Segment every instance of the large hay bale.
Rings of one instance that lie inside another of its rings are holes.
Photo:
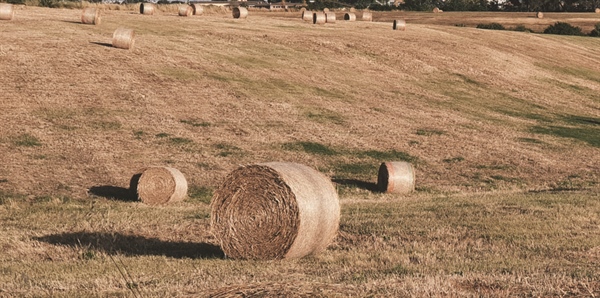
[[[243,7],[234,7],[232,11],[233,18],[238,19],[244,19],[248,16],[248,12],[247,8]]]
[[[329,12],[325,13],[325,15],[326,20],[324,21],[327,23],[335,23],[336,21],[336,16],[335,12]]]
[[[406,22],[403,20],[394,20],[393,23],[393,30],[398,30],[405,31],[406,27]]]
[[[363,11],[362,17],[362,21],[366,21],[371,22],[372,20],[372,13],[370,12],[365,11],[364,13]]]
[[[184,5],[186,6],[180,6],[178,10],[178,14],[179,16],[183,16],[188,17],[192,15],[194,11],[193,7],[188,5]]]
[[[85,8],[82,13],[81,20],[82,24],[87,24],[100,25],[101,21],[99,10],[100,9],[92,8]]]
[[[335,236],[339,227],[340,209],[339,200],[335,189],[329,178],[308,166],[292,163],[280,163],[274,162],[240,167],[229,174],[221,185],[214,193],[211,204],[211,229],[227,257],[237,259],[267,259],[298,258],[325,250]]]
[[[314,12],[313,15],[313,24],[319,24],[321,25],[326,23],[326,17],[325,13],[321,12]]]
[[[544,15],[543,12],[536,12],[536,18],[542,19],[543,17],[544,19]]]
[[[202,15],[204,11],[204,9],[203,5],[197,3],[193,3],[191,4],[193,11],[193,15]]]
[[[112,43],[113,47],[125,49],[133,49],[133,48],[135,41],[135,33],[133,29],[119,28],[114,31]]]
[[[0,20],[11,20],[14,18],[14,14],[15,12],[12,4],[4,3],[0,3]]]
[[[345,13],[344,16],[344,20],[349,21],[354,21],[356,20],[356,16],[355,13],[351,12],[347,13]]]
[[[153,15],[156,9],[155,5],[151,3],[141,3],[140,6],[140,14],[147,15]]]
[[[313,19],[313,12],[306,10],[305,9],[302,13],[302,19],[305,21],[312,21]]]
[[[385,162],[380,165],[378,176],[378,187],[382,192],[393,193],[408,193],[414,191],[415,186],[414,169],[411,163],[405,162]]]
[[[139,199],[143,202],[150,205],[158,205],[181,201],[185,199],[187,195],[188,184],[183,174],[178,169],[167,167],[149,167],[133,176],[130,182],[130,190],[135,190]]]

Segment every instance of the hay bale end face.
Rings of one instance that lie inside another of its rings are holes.
[[[135,41],[135,33],[133,29],[119,28],[114,31],[112,43],[113,47],[125,49],[133,49]]]
[[[81,20],[83,24],[87,24],[100,25],[101,21],[99,10],[95,8],[85,8],[82,13]]]
[[[326,23],[326,17],[325,13],[321,12],[316,12],[314,13],[313,14],[313,24],[319,24],[321,25]]]
[[[11,20],[14,18],[14,14],[15,12],[12,4],[4,3],[0,3],[0,20]]]
[[[362,20],[365,21],[371,22],[372,20],[372,13],[370,12],[365,12],[367,11],[363,12],[362,16]]]
[[[149,167],[138,173],[133,176],[130,182],[130,189],[135,190],[139,199],[143,202],[149,205],[159,205],[181,201],[185,199],[187,195],[187,191],[188,187],[187,182],[184,176],[179,170],[168,167]]]
[[[405,162],[383,162],[379,168],[378,181],[378,187],[381,192],[394,193],[409,193],[414,191],[415,185],[414,169],[411,163]]]
[[[248,10],[244,7],[234,7],[232,11],[233,18],[238,19],[245,19],[248,15]]]
[[[227,257],[235,259],[266,259],[299,258],[325,250],[337,233],[339,227],[340,209],[339,200],[335,189],[329,178],[309,167],[293,163],[266,163],[255,165],[243,166],[230,173],[214,194],[211,204],[211,229]]]
[[[335,23],[336,21],[336,14],[333,12],[327,12],[326,14],[325,12],[326,23]]]
[[[197,3],[192,3],[191,6],[193,10],[193,15],[202,15],[204,11],[204,7],[201,5]]]
[[[351,12],[347,13],[345,13],[344,16],[344,20],[347,21],[356,21],[356,17],[355,13]]]
[[[543,12],[537,12],[536,15],[536,17],[540,19],[544,18],[544,16]]]
[[[140,14],[147,15],[153,15],[156,9],[154,4],[150,3],[141,3],[140,6]]]
[[[178,15],[181,16],[189,17],[190,16],[193,14],[194,10],[192,6],[187,5],[185,6],[180,6],[178,10]]]
[[[302,19],[305,21],[312,21],[313,19],[313,12],[306,10],[302,12]]]
[[[406,29],[406,22],[403,20],[394,20],[393,23],[393,30],[398,30],[405,31]]]
[[[600,14],[600,8],[596,8],[595,11],[595,13]]]

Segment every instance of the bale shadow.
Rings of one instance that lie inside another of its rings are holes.
[[[381,192],[379,188],[376,183],[368,182],[363,181],[354,179],[332,179],[332,181],[338,184],[347,186],[351,186],[366,190],[373,192]]]
[[[113,45],[109,43],[95,42],[91,41],[93,42],[90,42],[90,43],[98,45],[107,47],[111,47],[112,49]]]
[[[137,194],[133,190],[125,188],[106,185],[101,186],[94,186],[89,188],[88,192],[93,195],[109,199],[122,201],[129,202],[137,201],[138,199]]]
[[[35,240],[45,242],[51,244],[72,247],[82,247],[104,252],[111,255],[118,254],[122,254],[128,256],[138,256],[153,255],[177,258],[208,259],[211,258],[224,258],[224,253],[219,246],[208,243],[175,242],[171,241],[165,241],[155,238],[147,238],[142,236],[132,235],[126,235],[118,233],[92,232],[75,232],[69,233],[54,234],[32,238]]]
[[[80,21],[62,20],[62,22],[76,24],[82,24],[82,22]]]

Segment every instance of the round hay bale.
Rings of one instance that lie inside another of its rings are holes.
[[[156,9],[155,5],[151,3],[141,3],[140,6],[140,14],[147,15],[153,15]]]
[[[15,12],[12,4],[4,3],[0,3],[0,20],[11,20],[14,18],[14,14]]]
[[[192,3],[191,6],[193,10],[193,15],[202,15],[204,11],[204,7],[200,4],[196,3]]]
[[[595,13],[600,14],[600,8],[596,8],[595,11]]]
[[[328,13],[330,10],[328,8],[324,8],[323,11],[323,13]]]
[[[433,8],[432,12],[435,13],[439,13],[440,11],[441,10],[437,7]]]
[[[351,12],[347,13],[345,13],[344,16],[344,20],[349,21],[354,21],[356,20],[356,16],[355,13]]]
[[[113,47],[125,49],[133,49],[133,48],[135,41],[135,33],[133,29],[119,28],[114,31],[112,43]]]
[[[302,19],[305,21],[312,21],[313,19],[313,12],[306,10],[302,12]]]
[[[326,23],[335,23],[336,21],[336,14],[333,12],[327,12],[326,14],[325,12]]]
[[[356,12],[356,8],[352,7],[349,9],[349,12],[355,13]]]
[[[267,259],[298,258],[325,250],[335,236],[339,228],[340,208],[338,196],[334,187],[329,178],[308,166],[292,163],[280,163],[274,162],[240,167],[229,174],[214,194],[211,203],[211,229],[227,257],[235,259]]]
[[[393,23],[393,30],[398,30],[405,31],[406,27],[406,22],[403,20],[394,20]]]
[[[362,16],[362,20],[364,21],[368,21],[368,22],[372,21],[372,13],[370,12],[364,11],[366,12],[363,12]]]
[[[243,7],[236,7],[232,9],[233,18],[238,19],[244,19],[248,16],[248,12],[247,8]]]
[[[178,10],[178,15],[181,16],[189,17],[190,16],[193,14],[194,10],[192,6],[187,5],[185,6],[180,6]]]
[[[82,13],[81,20],[82,24],[87,24],[100,25],[101,21],[99,10],[95,8],[85,8]]]
[[[321,12],[314,12],[313,15],[313,24],[321,24],[321,25],[326,23],[326,17],[325,13]]]
[[[408,193],[414,191],[415,186],[414,169],[410,163],[406,162],[385,162],[380,165],[378,176],[378,187],[382,192],[393,193]]]
[[[542,19],[543,17],[544,19],[544,15],[543,12],[537,12],[536,14],[536,18]]]
[[[149,205],[158,205],[175,202],[182,201],[186,198],[188,186],[187,182],[183,174],[178,169],[167,167],[149,167],[134,175],[130,182],[130,189],[135,190],[139,199],[143,202]]]

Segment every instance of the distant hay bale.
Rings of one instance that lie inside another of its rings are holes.
[[[314,12],[313,15],[313,24],[325,24],[326,22],[326,17],[325,13],[321,12]]]
[[[393,23],[393,30],[398,30],[405,31],[406,29],[406,22],[403,20],[394,20]]]
[[[323,11],[323,13],[328,13],[330,10],[328,8],[324,8]]]
[[[336,21],[336,16],[335,12],[327,12],[326,14],[325,12],[326,23],[335,23]]]
[[[188,17],[192,15],[194,11],[193,7],[188,5],[184,6],[180,6],[178,10],[178,12],[179,16],[183,16]]]
[[[81,20],[82,24],[87,24],[100,25],[101,21],[99,10],[95,8],[85,8],[82,13]]]
[[[349,12],[353,12],[352,13],[356,12],[356,8],[352,7],[349,9]]]
[[[356,16],[355,13],[351,12],[347,13],[345,13],[344,16],[344,20],[349,21],[354,21],[356,20]]]
[[[364,13],[363,11],[362,17],[362,21],[366,21],[371,22],[372,20],[372,13],[370,12],[365,11]]]
[[[305,21],[312,21],[313,19],[313,12],[306,10],[302,12],[302,19]]]
[[[153,15],[156,9],[155,5],[151,3],[141,3],[140,6],[140,14],[147,15]]]
[[[191,6],[193,10],[193,15],[202,15],[204,11],[204,7],[200,4],[196,3],[192,3]]]
[[[433,13],[440,13],[441,11],[438,7],[434,7],[436,8],[433,8]]]
[[[385,162],[380,165],[378,176],[378,187],[382,192],[393,193],[408,193],[414,191],[415,186],[414,169],[410,163],[406,162]]]
[[[0,20],[11,20],[14,18],[14,14],[15,12],[12,4],[4,3],[0,3]]]
[[[133,29],[119,28],[114,31],[112,43],[113,47],[125,49],[133,49],[133,48],[135,41],[135,33]]]
[[[211,229],[227,257],[235,259],[267,259],[298,258],[325,250],[335,236],[339,228],[340,208],[338,196],[334,187],[329,178],[308,166],[292,163],[279,163],[275,162],[240,167],[229,174],[221,185],[214,193],[211,204]]]
[[[596,8],[595,11],[595,13],[600,14],[600,8]]]
[[[188,184],[184,176],[179,170],[168,167],[149,167],[134,175],[131,180],[130,185],[130,190],[135,190],[139,199],[143,202],[149,205],[158,205],[181,201],[185,199],[187,195]]]
[[[238,19],[244,19],[248,16],[248,12],[247,8],[243,7],[236,7],[232,9],[233,18]]]
[[[537,12],[536,14],[536,18],[542,19],[543,17],[544,19],[544,15],[543,12]]]

